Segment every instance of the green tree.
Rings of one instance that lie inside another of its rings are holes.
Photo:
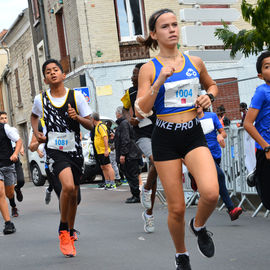
[[[249,4],[246,0],[242,0],[241,9],[243,17],[245,21],[250,23],[253,29],[249,30],[242,30],[236,34],[230,31],[228,25],[223,22],[224,28],[220,28],[215,31],[215,36],[222,40],[224,44],[224,49],[231,49],[230,56],[234,58],[237,52],[242,52],[246,57],[252,54],[257,54],[264,50],[270,50],[270,0],[258,0],[255,5]]]

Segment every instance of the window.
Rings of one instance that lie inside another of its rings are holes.
[[[115,0],[115,4],[117,20],[118,24],[118,31],[119,39],[121,42],[130,41],[135,41],[137,36],[143,35],[145,34],[144,27],[145,23],[143,13],[143,4],[142,0]]]
[[[22,107],[23,105],[22,106],[22,101],[20,87],[19,78],[18,69],[16,68],[14,72],[16,85],[17,95],[17,97],[18,107]]]
[[[32,0],[32,8],[34,20],[34,22],[38,21],[40,17],[39,8],[38,0]]]
[[[65,73],[68,73],[70,70],[70,58],[68,52],[67,39],[66,34],[65,23],[64,19],[63,8],[62,8],[55,14],[56,18],[57,30],[58,35],[58,39],[60,54],[61,58],[60,62],[62,65]]]
[[[27,61],[28,66],[29,78],[31,90],[32,101],[33,100],[36,94],[34,80],[34,78],[32,66],[32,61],[31,56]]]

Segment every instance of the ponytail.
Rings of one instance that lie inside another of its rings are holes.
[[[168,9],[162,9],[155,12],[150,16],[148,24],[150,32],[154,32],[155,30],[155,28],[156,22],[161,15],[165,13],[171,13],[175,14],[172,10]],[[156,50],[158,47],[158,42],[152,38],[150,34],[149,35],[146,39],[141,36],[137,37],[137,42],[138,42],[143,46],[144,46],[153,50]]]
[[[156,50],[158,47],[158,42],[156,40],[152,39],[151,35],[149,35],[146,39],[141,36],[137,37],[137,42],[141,44],[141,45],[146,47],[147,48],[154,50]]]

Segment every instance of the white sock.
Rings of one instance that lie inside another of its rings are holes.
[[[185,255],[189,256],[189,254],[187,250],[186,252],[182,253],[176,253],[176,257],[178,257],[180,255]]]
[[[205,225],[204,225],[200,227],[196,227],[195,224],[195,217],[193,221],[193,226],[195,230],[195,231],[199,231],[204,228],[205,228]]]
[[[152,218],[154,216],[152,215],[148,215],[145,211],[145,216],[148,218]]]

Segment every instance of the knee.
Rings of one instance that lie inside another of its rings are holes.
[[[219,197],[219,189],[211,191],[210,191],[203,195],[201,193],[201,196],[207,203],[211,205],[216,204],[217,204]]]
[[[173,205],[172,205],[168,207],[169,213],[173,218],[179,220],[183,220],[184,222],[185,210],[185,204],[181,205],[182,204],[175,205],[177,204]]]
[[[63,192],[68,193],[70,195],[72,195],[73,194],[75,190],[75,186],[71,184],[65,184],[67,185],[63,185],[62,188]]]

